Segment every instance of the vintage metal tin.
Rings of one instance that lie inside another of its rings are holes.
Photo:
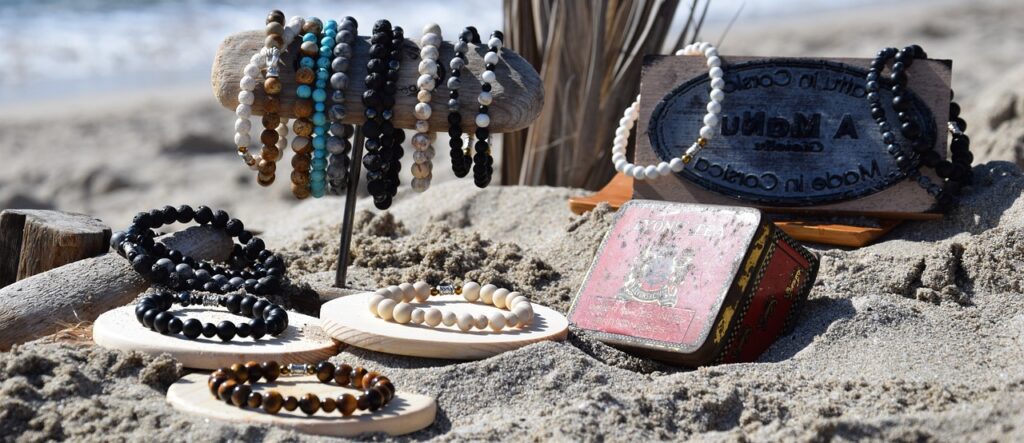
[[[608,344],[674,363],[692,366],[754,360],[791,326],[814,281],[818,265],[817,258],[765,219],[759,210],[749,208],[639,200],[632,200],[621,207],[570,310],[570,321]]]

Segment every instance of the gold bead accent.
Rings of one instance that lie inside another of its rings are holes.
[[[291,375],[291,370],[289,366],[287,365],[283,365],[280,369],[280,374],[286,376]]]
[[[314,365],[309,364],[305,364],[305,371],[307,375],[314,375],[316,372]]]
[[[681,158],[682,162],[685,164],[687,164],[691,162],[692,160],[692,156],[687,154],[684,154]]]
[[[697,142],[698,145],[702,147],[706,145],[708,141],[706,138],[702,137],[698,137]]]
[[[454,288],[454,291],[456,295],[461,295],[462,293],[462,286],[458,285],[457,284]]]
[[[244,146],[240,146],[242,147],[238,147],[237,150],[238,154],[241,155],[245,154],[248,152],[248,148]]]
[[[440,294],[440,291],[436,288],[431,288],[430,293],[432,296],[436,296]]]

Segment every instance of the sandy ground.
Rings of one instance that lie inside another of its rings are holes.
[[[1024,42],[1020,7],[1010,0],[919,11],[883,8],[774,26],[756,24],[732,30],[722,53],[839,55],[872,54],[878,46],[920,42],[935,57],[956,59],[954,85],[965,106],[976,151],[975,182],[959,209],[942,221],[905,223],[882,243],[857,250],[814,248],[823,257],[820,274],[799,323],[757,361],[688,371],[615,351],[574,330],[566,342],[537,344],[481,361],[464,363],[392,356],[358,349],[345,349],[335,360],[366,365],[390,374],[399,389],[436,396],[440,408],[434,425],[409,437],[416,440],[543,440],[630,441],[660,439],[716,441],[840,440],[963,441],[1024,441],[1024,178],[1018,166],[1024,150],[1024,66],[1017,60]],[[30,203],[98,214],[119,228],[138,208],[186,201],[228,206],[265,232],[266,241],[290,260],[290,275],[297,281],[325,280],[334,265],[342,199],[290,203],[283,185],[268,193],[257,188],[231,152],[226,136],[232,115],[196,93],[159,101],[139,97],[114,103],[96,102],[92,112],[71,114],[58,125],[41,123],[26,112],[0,118],[0,203],[7,207]],[[366,286],[456,275],[510,285],[564,313],[612,218],[604,207],[578,218],[568,213],[565,198],[580,191],[555,188],[494,187],[480,192],[467,181],[440,183],[421,196],[400,200],[388,213],[361,211],[356,231],[353,281]],[[26,344],[0,356],[0,438],[17,442],[61,438],[80,440],[304,440],[312,438],[277,429],[229,425],[176,413],[162,400],[167,386],[183,372],[173,360],[104,350],[65,334]]]

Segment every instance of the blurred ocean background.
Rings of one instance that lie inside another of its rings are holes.
[[[319,0],[292,2],[257,0],[161,0],[151,1],[115,0],[0,0],[0,101],[0,105],[32,100],[61,99],[76,95],[149,88],[157,84],[170,88],[208,83],[210,67],[217,47],[224,37],[234,32],[261,27],[268,10],[280,7],[289,17],[296,14],[339,18],[351,14],[366,30],[376,19],[384,17],[405,28],[408,37],[417,37],[426,21],[436,21],[449,34],[471,24],[482,30],[500,29],[502,24],[502,2],[497,0],[393,0],[385,1]],[[742,6],[741,21],[746,22],[889,2],[869,0],[712,0],[706,22],[710,27],[727,23]],[[675,25],[680,27],[685,18],[681,13]],[[721,35],[713,34],[706,37],[715,42]]]

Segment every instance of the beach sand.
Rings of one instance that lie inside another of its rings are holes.
[[[903,223],[880,244],[855,250],[811,246],[822,258],[820,274],[796,327],[756,361],[687,371],[612,349],[573,329],[565,342],[535,344],[482,361],[456,362],[393,356],[349,347],[334,359],[388,373],[400,390],[436,396],[439,408],[434,425],[409,437],[418,440],[535,440],[636,441],[656,439],[689,439],[707,441],[856,440],[1024,441],[1024,178],[1019,167],[1024,151],[1024,68],[1017,59],[1024,43],[1019,7],[1011,1],[989,1],[970,6],[946,6],[913,13],[882,7],[801,21],[799,25],[738,24],[730,33],[723,54],[872,55],[879,45],[920,43],[936,58],[954,58],[954,85],[965,109],[976,151],[975,183],[957,209],[941,221]],[[290,278],[301,283],[331,280],[343,199],[290,202],[285,186],[263,191],[230,152],[231,112],[218,108],[208,96],[180,94],[173,100],[120,99],[95,102],[93,112],[71,111],[62,125],[42,124],[26,115],[0,114],[0,155],[4,156],[0,203],[25,202],[97,214],[121,229],[139,209],[186,202],[229,207],[288,259]],[[438,183],[424,194],[399,200],[389,212],[370,211],[369,201],[360,199],[354,243],[353,281],[364,288],[421,278],[460,276],[513,286],[536,301],[565,313],[614,215],[604,206],[580,217],[568,212],[566,198],[584,191],[544,187],[493,187],[481,191],[466,180]],[[280,429],[231,425],[177,413],[164,402],[165,388],[184,372],[172,359],[104,350],[70,332],[38,340],[0,354],[0,425],[6,440],[74,439],[79,440],[317,440]],[[53,170],[61,179],[42,175]]]

